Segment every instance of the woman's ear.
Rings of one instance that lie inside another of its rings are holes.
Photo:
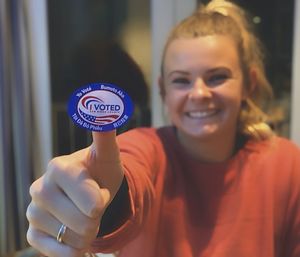
[[[243,98],[244,100],[248,98],[250,96],[251,96],[255,89],[257,85],[257,73],[255,69],[254,68],[250,68],[249,73],[249,77],[248,84],[243,93]]]
[[[162,99],[164,102],[165,96],[165,87],[164,83],[163,78],[162,76],[159,76],[158,81],[159,87],[159,91]]]

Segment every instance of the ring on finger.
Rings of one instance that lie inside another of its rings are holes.
[[[66,225],[62,224],[59,229],[58,233],[56,237],[56,240],[60,243],[64,242],[63,241],[63,237],[65,233],[67,228]]]

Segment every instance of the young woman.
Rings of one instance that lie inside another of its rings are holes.
[[[92,146],[67,156],[58,157],[51,161],[46,174],[32,184],[31,191],[32,201],[28,209],[27,216],[30,223],[28,234],[28,242],[46,256],[80,256],[90,250],[97,252],[118,252],[118,256],[203,257],[251,257],[255,256],[274,257],[300,257],[300,150],[288,140],[276,136],[265,122],[267,118],[261,108],[271,93],[271,88],[265,76],[260,45],[248,24],[243,10],[230,2],[216,0],[201,8],[195,13],[178,24],[171,33],[165,47],[159,81],[162,98],[172,125],[166,127],[133,129],[116,138],[114,132],[94,133]]]

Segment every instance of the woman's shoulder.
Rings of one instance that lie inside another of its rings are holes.
[[[300,150],[299,146],[295,145],[297,144],[295,143],[291,140],[290,139],[278,136],[274,136],[271,140],[274,140],[277,144],[278,146],[285,147],[292,149],[293,149],[299,152]]]
[[[300,174],[300,148],[293,142],[289,139],[277,136],[273,136],[272,138],[266,140],[258,141],[251,141],[247,142],[242,152],[242,156],[245,156],[244,160],[251,164],[251,167],[255,167],[263,169],[268,170],[273,174],[281,174],[285,176],[289,173],[296,173]]]
[[[249,150],[260,153],[276,154],[287,155],[300,155],[300,148],[292,141],[286,138],[285,138],[278,136],[272,136],[271,138],[264,140],[259,141],[257,140],[250,140],[246,143],[244,149]]]
[[[273,140],[274,142],[270,144],[270,148],[273,153],[274,157],[273,156],[274,160],[276,157],[276,162],[280,163],[281,162],[290,162],[293,166],[297,168],[300,174],[300,148],[292,141],[286,138],[275,136]]]

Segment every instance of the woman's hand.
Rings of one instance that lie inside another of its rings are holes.
[[[110,132],[93,133],[93,144],[87,148],[65,156],[57,157],[50,161],[48,168],[44,175],[33,183],[30,189],[32,200],[27,210],[27,216],[29,223],[29,228],[27,234],[28,242],[35,248],[43,254],[50,257],[69,257],[83,256],[84,252],[87,252],[89,247],[96,236],[100,225],[101,218],[106,208],[118,190],[123,178],[123,172],[120,163],[118,145],[117,147],[115,131]],[[61,230],[63,225],[66,225],[66,231]],[[60,230],[64,233],[58,236]]]

